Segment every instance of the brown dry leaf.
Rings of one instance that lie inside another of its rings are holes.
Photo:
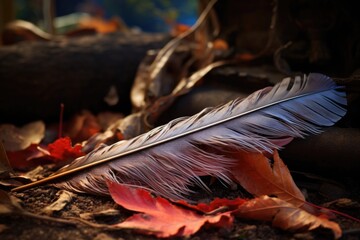
[[[9,228],[5,225],[3,224],[0,224],[0,233],[1,233],[6,230]]]
[[[211,0],[208,4],[194,25],[181,34],[177,36],[170,41],[159,51],[155,54],[154,52],[150,52],[140,65],[131,92],[131,100],[135,110],[142,110],[149,106],[160,97],[169,95],[180,80],[188,74],[190,66],[194,64],[197,64],[199,68],[208,65],[212,60],[212,51],[209,47],[209,41],[202,29],[216,1],[217,0]],[[199,41],[199,37],[196,36],[200,36],[203,41]]]
[[[27,124],[20,128],[17,127],[11,124],[4,124],[0,125],[0,140],[4,146],[6,151],[18,151],[23,150],[27,148],[32,144],[39,144],[44,137],[45,133],[45,126],[44,122],[40,121],[36,121],[31,123]]]
[[[95,29],[98,33],[104,33],[102,34],[115,32],[119,31],[126,32],[129,30],[125,24],[122,19],[118,17],[114,17],[108,20],[104,19],[100,17],[85,17],[79,20],[79,27],[82,28],[91,28]]]
[[[29,212],[22,208],[20,204],[19,205],[20,200],[16,198],[11,196],[6,192],[2,190],[0,190],[0,216],[3,215],[16,215],[21,216],[42,220],[66,224],[74,225],[79,223],[79,222],[83,223],[92,227],[104,227],[93,223],[85,221],[84,220],[75,218],[71,219],[64,219],[40,215],[33,213]]]
[[[19,201],[15,198],[9,196],[5,191],[1,190],[0,191],[0,215],[6,215],[16,213],[20,213],[23,211],[24,211],[18,202]]]
[[[55,194],[59,196],[57,200],[43,209],[43,212],[47,214],[47,215],[51,215],[53,212],[57,212],[61,210],[70,202],[71,202],[74,195],[74,194],[68,191],[64,190],[61,190]]]
[[[110,112],[104,111],[106,112],[100,112],[96,117],[99,124],[101,128],[101,129],[105,130],[112,126],[115,123],[125,117],[124,116],[124,115],[120,113],[116,112]]]
[[[117,136],[119,140],[128,139],[130,139],[148,131],[151,129],[144,121],[144,112],[142,111],[140,112],[134,113],[127,116],[119,121],[115,129],[114,129]]]
[[[7,157],[7,155],[4,147],[1,141],[0,142],[0,179],[4,177],[8,177],[11,172],[13,172],[12,168]]]
[[[233,218],[230,211],[213,215],[201,215],[193,211],[174,205],[167,200],[161,197],[153,198],[150,193],[143,189],[130,188],[125,185],[109,182],[108,184],[111,195],[115,202],[127,209],[132,211],[141,212],[132,216],[123,222],[113,225],[114,228],[128,228],[137,230],[146,234],[151,234],[162,238],[176,236],[189,236],[195,233],[205,224],[222,227],[232,226]]]
[[[87,140],[92,136],[97,133],[101,131],[101,127],[99,124],[97,118],[90,112],[85,110],[80,113],[75,115],[72,119],[64,124],[64,136],[67,136],[71,138],[72,142],[77,143]]]
[[[232,173],[234,177],[239,183],[243,187],[252,194],[256,196],[266,195],[275,196],[298,207],[304,205],[305,201],[305,197],[294,182],[288,169],[279,156],[277,151],[275,149],[273,159],[273,164],[271,165],[270,161],[267,157],[260,153],[253,153],[241,151],[233,155],[239,160],[236,167],[233,168]]]
[[[309,231],[321,227],[329,229],[333,232],[335,238],[337,239],[341,237],[342,233],[341,229],[338,224],[327,219],[315,216],[289,203],[277,198],[273,198],[266,196],[263,196],[250,200],[239,206],[239,208],[233,213],[238,217],[256,220],[266,221],[270,221],[274,227],[277,227],[287,231]]]
[[[93,220],[100,217],[110,217],[114,218],[115,217],[119,217],[121,212],[119,210],[110,208],[111,209],[108,209],[96,212],[90,212],[82,213],[79,215],[81,219],[89,220]]]
[[[150,79],[149,77],[150,71],[150,67],[154,60],[156,56],[157,52],[155,51],[148,51],[146,56],[143,59],[138,67],[138,69],[131,90],[130,94],[131,102],[133,107],[133,111],[137,111],[143,109],[147,106],[146,98],[147,92],[147,87],[149,84]]]
[[[215,68],[222,66],[228,63],[227,61],[217,61],[206,66],[193,73],[188,77],[184,77],[181,79],[173,90],[171,94],[164,96],[160,97],[151,104],[145,111],[146,114],[144,118],[145,122],[148,126],[152,126],[157,120],[161,114],[165,112],[179,96],[183,95],[187,93],[197,84],[201,81],[203,77]]]
[[[130,139],[150,130],[151,128],[144,119],[144,110],[139,112],[133,113],[123,118],[119,119],[111,125],[109,126],[107,130],[101,133],[98,133],[89,138],[84,145],[83,152],[87,153],[98,147],[102,144],[111,144],[117,141],[126,139]]]

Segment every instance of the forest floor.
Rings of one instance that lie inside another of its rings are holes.
[[[17,239],[21,240],[84,239],[106,240],[137,239],[157,239],[154,237],[143,235],[131,230],[109,230],[91,227],[80,223],[74,224],[69,222],[69,224],[37,219],[12,214],[8,216],[0,215],[0,240],[12,240]],[[298,177],[296,173],[294,177],[300,188],[307,196],[309,201],[315,204],[337,210],[360,219],[360,185],[355,176],[340,177],[336,179],[324,179],[319,177],[320,181],[314,184],[314,180]],[[270,224],[263,222],[244,220],[236,218],[231,229],[203,228],[188,239],[194,240],[203,239],[209,239],[213,240],[222,239],[294,239],[299,240],[322,239],[332,239],[332,232],[323,229],[302,233],[292,233],[273,228]],[[118,211],[107,214],[99,215],[91,219],[92,222],[102,224],[113,224],[124,220],[132,214],[116,204],[111,198],[80,194],[75,194],[71,201],[61,210],[52,214],[52,216],[59,219],[67,217],[79,218],[89,213],[103,212],[110,209]],[[17,193],[11,193],[19,199],[23,208],[30,212],[38,214],[47,206],[56,200],[58,189],[51,187],[43,186]],[[233,190],[225,187],[218,182],[211,186],[213,193],[211,195],[200,190],[193,198],[198,201],[207,202],[216,197],[234,198],[247,196],[244,190],[239,187]],[[343,239],[355,240],[360,238],[360,223],[337,215],[334,221],[340,224],[343,231]]]

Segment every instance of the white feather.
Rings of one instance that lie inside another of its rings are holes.
[[[134,138],[97,149],[60,170],[55,176],[83,170],[66,181],[54,184],[59,187],[81,192],[108,194],[106,180],[114,181],[143,187],[167,198],[176,199],[183,198],[192,191],[188,187],[195,184],[208,189],[199,177],[205,175],[215,176],[226,182],[230,181],[229,170],[237,160],[226,157],[224,149],[235,151],[239,149],[249,151],[264,151],[271,152],[274,148],[279,148],[294,137],[303,137],[308,134],[320,133],[323,126],[331,126],[345,114],[346,94],[329,77],[314,73],[306,77],[287,78],[277,85],[257,91],[243,100],[238,99],[216,108],[208,108],[193,116],[176,119],[147,133]]]

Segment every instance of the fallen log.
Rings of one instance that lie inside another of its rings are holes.
[[[320,173],[324,176],[330,176],[334,174],[346,176],[350,174],[358,174],[360,167],[360,147],[359,149],[360,141],[360,129],[356,128],[347,128],[331,127],[321,134],[307,137],[306,139],[296,139],[284,148],[280,153],[285,161],[289,165],[290,169],[303,171]]]
[[[59,107],[62,102],[65,106],[65,116],[69,117],[82,109],[88,109],[94,112],[107,109],[125,112],[130,110],[129,93],[137,67],[148,50],[161,48],[169,38],[163,34],[129,34],[113,33],[115,34],[90,36],[79,38],[64,39],[57,41],[49,41],[25,42],[14,45],[0,47],[0,122],[23,123],[38,119],[49,121],[57,121],[59,114]],[[110,107],[104,102],[104,98],[108,93],[111,86],[115,86],[119,100],[117,104]]]

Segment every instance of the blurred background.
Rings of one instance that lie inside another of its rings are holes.
[[[0,30],[2,30],[7,23],[15,19],[19,19],[28,21],[38,26],[45,31],[54,34],[62,34],[72,30],[79,26],[97,25],[99,32],[109,32],[125,26],[130,29],[147,32],[168,32],[177,24],[192,25],[196,20],[198,12],[197,1],[189,0],[152,0],[150,1],[136,0],[39,0],[2,0],[0,3]]]

